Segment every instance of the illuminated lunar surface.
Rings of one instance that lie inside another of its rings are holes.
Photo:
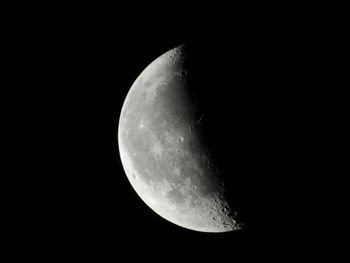
[[[206,121],[205,116],[198,112],[195,101],[190,95],[190,89],[187,77],[188,73],[186,67],[186,46],[180,46],[167,52],[155,60],[141,73],[132,86],[124,102],[119,122],[118,135],[119,150],[123,166],[130,183],[141,199],[156,213],[167,220],[179,226],[197,231],[208,232],[224,232],[236,230],[240,228],[234,219],[234,213],[225,197],[225,185],[201,133],[201,123]]]

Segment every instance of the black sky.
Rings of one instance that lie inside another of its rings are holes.
[[[23,126],[36,125],[41,129],[27,132],[34,140],[24,153],[34,156],[39,167],[35,179],[26,179],[36,186],[31,194],[36,199],[22,202],[30,207],[23,212],[28,219],[22,227],[26,242],[31,242],[50,256],[74,255],[78,258],[104,258],[119,260],[125,256],[146,260],[159,259],[164,261],[189,258],[197,261],[211,259],[245,260],[290,258],[298,251],[306,249],[305,241],[310,233],[301,227],[312,223],[306,220],[306,215],[312,206],[311,201],[301,200],[309,189],[313,176],[306,164],[310,162],[308,154],[314,146],[312,139],[313,133],[307,129],[315,119],[307,105],[313,92],[306,77],[312,74],[310,66],[315,46],[310,37],[315,31],[290,19],[282,20],[283,14],[272,18],[258,12],[241,14],[227,11],[221,14],[194,16],[172,23],[171,14],[159,17],[146,14],[141,19],[108,13],[101,11],[91,12],[76,9],[72,12],[48,12],[41,16],[31,18],[31,23],[20,23],[20,39],[16,43],[17,54],[24,62],[23,67],[30,69],[24,77],[31,87],[30,94],[36,98],[32,111],[22,113],[33,118]],[[193,69],[199,77],[197,89],[210,121],[207,131],[231,190],[231,196],[238,213],[238,220],[244,223],[243,231],[219,234],[206,234],[183,229],[161,218],[143,203],[129,183],[121,165],[117,143],[118,121],[123,102],[131,85],[146,66],[160,55],[183,43],[189,44],[196,59]]]

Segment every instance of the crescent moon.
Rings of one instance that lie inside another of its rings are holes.
[[[207,232],[225,232],[240,229],[241,225],[234,220],[234,213],[225,197],[225,185],[201,133],[201,123],[205,121],[205,116],[201,115],[191,94],[191,90],[188,81],[188,70],[186,66],[186,46],[182,45],[171,50],[162,55],[154,61],[141,73],[132,86],[127,95],[123,105],[120,117],[118,131],[118,140],[120,156],[125,172],[130,183],[141,199],[156,213],[165,219],[179,226],[196,231]]]

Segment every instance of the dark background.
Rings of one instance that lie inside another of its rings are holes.
[[[135,259],[172,261],[188,259],[195,260],[279,260],[296,257],[311,249],[309,241],[318,222],[307,217],[316,209],[318,202],[312,192],[319,175],[313,172],[314,165],[318,165],[314,154],[319,136],[313,127],[322,111],[318,104],[318,97],[323,91],[312,82],[320,76],[315,67],[323,59],[316,55],[320,52],[319,42],[314,40],[318,32],[314,21],[300,22],[300,18],[283,12],[271,16],[256,9],[243,12],[229,10],[225,12],[178,12],[176,22],[172,13],[164,13],[122,16],[123,11],[96,10],[91,6],[87,10],[80,8],[46,11],[18,22],[17,31],[12,32],[13,64],[23,70],[23,75],[14,79],[15,83],[26,83],[20,92],[29,107],[21,111],[22,120],[19,138],[23,143],[21,154],[26,157],[22,167],[32,171],[23,179],[24,197],[17,197],[21,205],[15,221],[17,231],[13,239],[29,248],[23,253],[38,254],[45,258],[72,256],[76,258],[121,260],[126,256],[131,260]],[[195,232],[177,226],[163,219],[146,206],[129,184],[121,164],[117,142],[118,121],[123,102],[131,85],[146,66],[163,53],[186,42],[191,49],[199,99],[208,119],[207,134],[230,190],[230,197],[238,213],[237,220],[244,223],[244,228],[236,232],[213,234]]]

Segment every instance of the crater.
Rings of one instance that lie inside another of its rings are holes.
[[[181,136],[180,136],[177,141],[179,143],[183,143],[184,142],[184,138]]]

